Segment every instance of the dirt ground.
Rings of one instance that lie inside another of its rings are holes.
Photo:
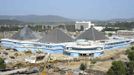
[[[91,61],[89,60],[84,60],[86,61],[82,60],[78,61],[73,61],[73,58],[62,54],[52,54],[51,56],[53,59],[60,60],[60,62],[54,63],[53,63],[55,67],[59,67],[60,69],[64,68],[62,69],[69,69],[73,70],[78,69],[81,63],[86,63],[88,68],[95,70],[104,71],[102,72],[107,72],[108,70],[111,66],[112,61],[119,60],[124,61],[128,61],[128,59],[126,55],[125,56],[125,52],[127,48],[122,48],[122,49],[105,51],[103,56],[95,58],[97,59],[97,60],[95,64],[91,64]],[[21,58],[20,61],[24,61],[23,60],[22,58],[26,56],[27,56],[24,52],[20,52],[12,51],[13,50],[9,51],[4,49],[5,48],[0,47],[0,52],[3,52],[4,51],[8,53],[8,55],[4,57],[7,58],[8,58],[7,56],[15,56],[15,58]],[[52,72],[52,74],[54,74],[58,75],[60,74],[56,72]],[[14,65],[15,64],[10,64],[10,66]],[[66,60],[68,61],[65,61]]]

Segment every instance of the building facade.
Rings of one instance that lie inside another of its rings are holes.
[[[118,30],[117,33],[118,36],[130,37],[134,36],[134,31],[124,30]]]
[[[97,30],[100,31],[105,28],[100,26],[95,26],[94,23],[93,23],[90,21],[76,21],[75,26],[75,30],[79,30],[84,31],[88,29],[92,26]]]
[[[92,21],[76,21],[75,28],[77,30],[85,29],[83,30],[85,30],[91,27],[92,26],[93,26],[95,25],[90,22]]]

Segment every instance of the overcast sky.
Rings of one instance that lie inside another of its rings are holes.
[[[57,15],[69,18],[78,19],[105,19],[122,18],[134,18],[134,0],[0,0],[0,15]]]

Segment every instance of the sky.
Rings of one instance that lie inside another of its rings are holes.
[[[122,18],[134,18],[134,0],[0,0],[0,15],[57,15],[69,18],[76,19],[96,19],[103,20],[107,19]]]

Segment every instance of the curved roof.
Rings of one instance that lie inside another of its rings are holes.
[[[76,39],[80,39],[93,40],[101,40],[108,39],[103,33],[96,30],[96,29],[92,27],[82,33],[77,37],[76,38]]]
[[[19,31],[11,37],[12,39],[23,40],[27,40],[36,39],[36,36],[35,36],[33,31],[29,28],[26,26],[24,28]]]
[[[63,31],[59,29],[55,29],[46,33],[45,34],[43,38],[39,40],[39,42],[48,43],[58,43],[69,42],[74,41],[74,39]]]

